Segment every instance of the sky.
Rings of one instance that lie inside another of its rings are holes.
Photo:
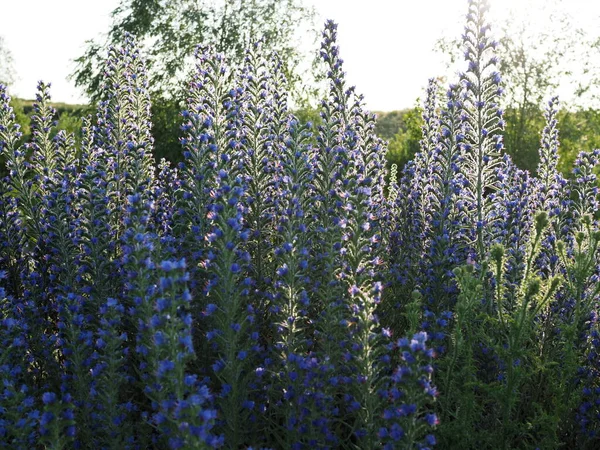
[[[415,106],[429,78],[447,74],[443,56],[434,51],[435,42],[442,36],[461,36],[467,4],[467,0],[304,0],[305,4],[314,5],[321,20],[332,19],[337,22],[340,51],[348,81],[364,94],[367,107],[374,111],[389,111]],[[11,88],[11,95],[21,98],[33,98],[38,79],[52,83],[52,97],[55,102],[84,103],[87,99],[68,77],[75,68],[73,60],[84,52],[86,40],[98,38],[109,29],[111,21],[110,14],[120,0],[0,0],[0,33],[13,56],[16,81]],[[575,23],[584,27],[600,29],[600,2],[593,0],[556,0],[557,4],[572,16]],[[544,3],[544,0],[490,0],[493,13],[500,17],[507,14],[531,15],[531,26],[536,27],[535,15],[520,8],[524,2]]]

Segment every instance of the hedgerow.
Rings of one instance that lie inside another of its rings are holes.
[[[421,150],[402,172],[386,173],[386,144],[374,134],[375,117],[363,108],[363,99],[345,80],[333,22],[326,23],[320,55],[328,67],[329,93],[320,105],[322,124],[303,123],[290,112],[285,78],[277,55],[264,55],[259,42],[248,51],[244,66],[234,69],[210,48],[198,47],[182,123],[182,164],[154,163],[148,85],[144,63],[133,37],[126,34],[122,47],[111,49],[106,63],[103,96],[95,116],[85,120],[80,145],[67,133],[55,130],[48,85],[39,83],[30,142],[23,142],[4,86],[0,87],[0,150],[10,174],[0,182],[0,379],[0,448],[293,448],[593,448],[599,445],[600,415],[598,293],[598,196],[595,171],[600,151],[580,154],[571,180],[558,173],[557,98],[549,101],[536,175],[518,169],[503,151],[502,85],[483,0],[470,0],[464,39],[467,71],[443,95],[436,80],[428,86]]]

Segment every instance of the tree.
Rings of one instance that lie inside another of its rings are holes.
[[[382,139],[391,140],[404,126],[404,118],[408,110],[395,110],[397,111],[383,112],[376,112],[377,118],[375,129],[376,134]]]
[[[212,45],[216,51],[224,54],[232,65],[239,67],[243,62],[246,48],[261,39],[264,52],[277,52],[297,104],[307,108],[311,84],[301,83],[308,78],[303,74],[299,39],[307,35],[317,37],[314,25],[314,10],[303,5],[302,0],[122,0],[112,14],[113,22],[104,43],[88,41],[87,51],[76,60],[77,66],[72,76],[77,86],[83,87],[93,102],[100,100],[103,75],[102,68],[109,46],[120,44],[125,33],[130,33],[136,36],[141,45],[148,67],[152,106],[153,135],[156,143],[155,156],[157,161],[163,158],[172,161],[179,161],[181,152],[179,142],[181,121],[179,115],[186,96],[181,90],[192,64],[193,56],[197,45]]]
[[[565,175],[569,175],[580,152],[590,152],[596,149],[600,148],[600,113],[599,109],[583,108],[576,111],[571,111],[564,109],[560,111],[557,118],[560,130],[560,142],[559,153],[560,157],[558,165],[559,170]]]
[[[423,121],[422,116],[423,110],[419,105],[409,110],[400,112],[399,116],[401,120],[400,126],[398,130],[391,138],[388,145],[387,161],[389,166],[396,164],[400,172],[407,162],[413,159],[415,155],[419,150],[420,142],[422,138],[422,129]]]
[[[493,31],[498,41],[499,68],[505,89],[503,101],[507,126],[504,132],[505,148],[519,167],[534,171],[538,162],[539,133],[543,126],[543,106],[546,100],[555,94],[560,86],[571,86],[570,98],[566,101],[572,107],[587,101],[584,97],[594,96],[593,90],[581,88],[577,82],[580,77],[578,70],[587,72],[589,78],[594,69],[590,63],[580,64],[574,60],[587,61],[594,58],[581,57],[591,53],[593,39],[586,31],[575,26],[572,18],[558,1],[543,2],[530,0],[522,5],[523,11],[519,14],[510,13],[503,20],[497,21]],[[461,56],[459,40],[439,39],[436,48],[448,57],[448,67],[454,66]],[[536,17],[537,28],[531,26],[530,18],[522,13],[528,8]]]
[[[539,133],[544,126],[542,106],[545,100],[554,94],[563,80],[572,78],[571,65],[565,63],[570,51],[578,41],[578,37],[583,34],[582,30],[575,29],[567,16],[552,16],[548,18],[549,27],[540,31],[533,31],[529,25],[523,22],[504,23],[501,28],[500,48],[501,46],[500,69],[505,79],[505,100],[506,108],[505,117],[507,125],[504,135],[505,145],[517,165],[531,171],[535,170],[538,164]]]
[[[83,55],[76,59],[77,67],[73,75],[76,85],[83,87],[93,100],[98,100],[102,78],[101,67],[109,46],[121,43],[124,33],[130,33],[136,36],[144,49],[148,63],[151,89],[165,97],[178,96],[177,90],[187,75],[196,45],[213,45],[216,51],[224,53],[230,62],[237,66],[243,61],[245,50],[255,41],[262,39],[264,51],[276,51],[283,62],[288,81],[300,91],[300,62],[302,56],[299,50],[299,40],[302,32],[308,31],[316,39],[314,24],[314,10],[303,5],[302,0],[169,0],[122,0],[112,14],[113,23],[104,43],[89,40],[87,49]]]
[[[4,38],[0,35],[0,84],[5,84],[3,85],[10,86],[14,81],[14,71],[12,54],[11,53],[6,46]]]

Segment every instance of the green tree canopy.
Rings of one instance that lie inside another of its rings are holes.
[[[393,138],[399,130],[404,129],[404,118],[408,110],[395,110],[397,111],[383,112],[376,112],[377,118],[375,129],[376,134],[383,139],[389,140]]]
[[[104,42],[88,41],[85,53],[76,60],[77,66],[72,76],[77,86],[83,86],[92,99],[98,100],[102,78],[101,67],[109,46],[121,42],[123,34],[127,32],[135,35],[144,48],[149,67],[150,86],[164,97],[177,96],[177,88],[185,77],[197,45],[212,45],[217,51],[222,53],[235,65],[243,61],[245,49],[253,42],[262,39],[264,51],[276,51],[284,64],[290,83],[295,86],[300,86],[299,62],[302,58],[300,39],[306,40],[307,32],[311,39],[317,39],[314,24],[314,10],[303,5],[301,0],[122,0],[119,5],[112,13],[113,23]]]
[[[137,37],[147,64],[152,98],[152,133],[156,143],[155,158],[176,161],[182,157],[179,143],[181,119],[179,115],[186,96],[182,90],[193,63],[193,56],[197,45],[211,45],[217,51],[224,54],[232,66],[241,66],[247,48],[257,40],[262,40],[262,50],[267,53],[277,52],[285,73],[298,105],[307,108],[314,86],[303,71],[303,67],[310,68],[311,61],[301,51],[301,41],[317,39],[313,8],[305,6],[301,0],[121,0],[119,6],[112,12],[113,22],[104,42],[88,41],[85,53],[76,60],[77,66],[72,76],[77,86],[83,87],[93,101],[99,101],[103,77],[102,68],[110,45],[120,45],[126,32]]]
[[[411,109],[395,112],[400,121],[400,125],[396,132],[391,136],[388,146],[387,160],[389,165],[396,164],[400,171],[407,162],[413,159],[415,155],[419,150],[420,141],[422,138],[422,128],[423,123],[422,116],[423,110],[419,105]]]
[[[14,81],[14,75],[15,77],[12,55],[6,45],[4,38],[0,35],[0,84],[5,84],[3,85],[10,86]]]
[[[508,14],[503,21],[497,21],[492,31],[498,42],[499,69],[501,73],[505,90],[503,97],[504,116],[507,124],[504,134],[505,148],[518,166],[533,172],[537,166],[540,132],[544,125],[543,111],[547,100],[561,91],[561,104],[573,113],[588,109],[590,101],[599,93],[592,82],[582,87],[581,80],[600,79],[600,65],[592,63],[600,45],[595,45],[594,30],[585,30],[579,27],[560,1],[553,0],[542,3],[538,0],[528,0],[523,3],[522,8],[529,7],[531,14],[535,14],[537,26],[531,27],[530,18],[520,14]],[[437,47],[448,59],[448,67],[456,67],[462,61],[461,42],[457,40],[439,39]],[[578,138],[572,141],[568,139],[561,141],[564,147],[560,157],[566,162],[560,166],[564,170],[569,170],[569,162],[576,158],[572,155],[568,156],[566,152],[577,152],[586,148],[575,149],[568,143],[585,142]],[[566,110],[561,116],[564,122],[559,125],[560,131],[573,135],[569,114]],[[579,113],[573,116],[580,118],[585,114]]]

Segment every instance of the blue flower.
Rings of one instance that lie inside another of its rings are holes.
[[[45,392],[42,396],[42,400],[44,404],[49,405],[54,403],[57,399],[57,397],[55,393],[51,392]]]
[[[43,428],[44,427],[48,425],[54,420],[55,416],[51,411],[45,411],[41,416],[40,420],[40,424]]]
[[[166,373],[171,371],[175,369],[175,364],[173,361],[169,360],[161,360],[158,365],[158,369],[157,373],[158,377],[163,377]]]
[[[158,312],[162,312],[170,308],[171,306],[171,300],[167,298],[161,298],[163,297],[156,299],[156,308]]]
[[[166,340],[166,337],[162,331],[157,331],[154,335],[154,341],[157,346],[161,346],[165,344]]]

